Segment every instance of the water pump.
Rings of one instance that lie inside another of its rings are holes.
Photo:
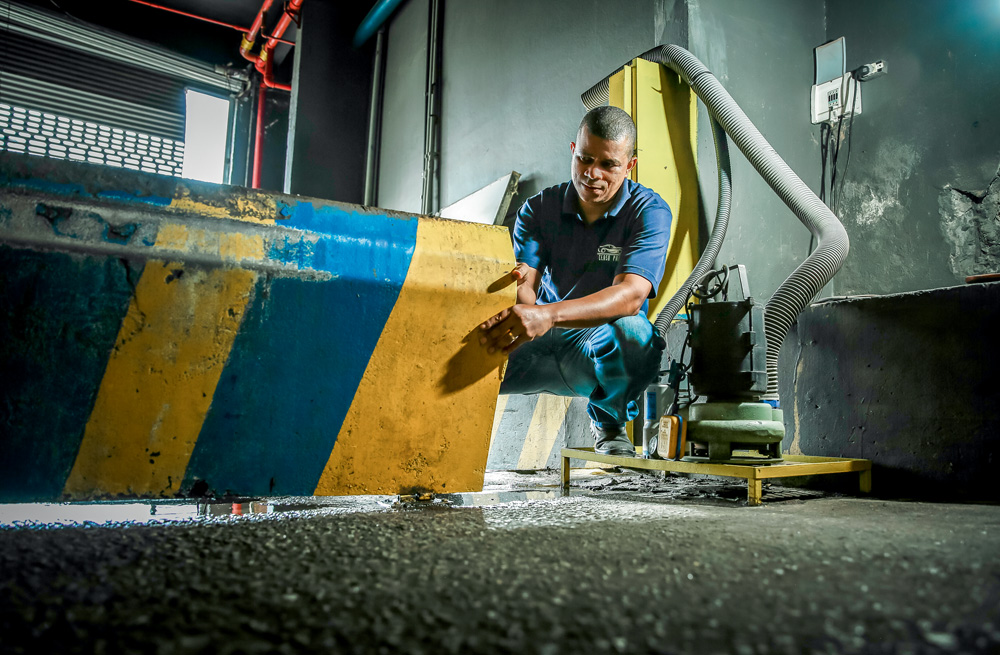
[[[767,346],[764,330],[764,307],[750,296],[745,266],[735,265],[711,270],[695,283],[691,294],[701,302],[688,305],[688,333],[679,359],[671,361],[665,380],[647,391],[647,421],[644,433],[644,451],[647,457],[701,462],[762,464],[781,461],[781,443],[784,436],[782,413],[775,401],[761,401],[767,392],[766,352]],[[736,272],[741,299],[729,300],[730,272]],[[687,398],[682,402],[681,383],[687,379]],[[691,354],[689,364],[683,361],[688,348]]]

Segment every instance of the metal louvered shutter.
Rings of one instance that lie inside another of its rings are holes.
[[[137,40],[26,5],[0,0],[0,150],[80,160],[179,175],[183,159],[186,88],[228,95],[241,89],[242,80],[207,64]]]
[[[149,135],[144,133],[21,107],[0,103],[0,151],[4,151],[128,168],[145,172],[179,176],[183,173],[185,145],[183,141]]]

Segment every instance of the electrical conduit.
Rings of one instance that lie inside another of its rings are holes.
[[[375,205],[376,168],[378,156],[380,125],[380,116],[382,100],[382,88],[383,84],[385,27],[378,29],[373,67],[372,86],[370,101],[367,146],[365,183],[364,192],[364,205],[369,206]]]
[[[378,158],[382,88],[382,80],[384,65],[385,24],[399,6],[403,0],[378,0],[362,21],[355,34],[353,41],[354,48],[359,48],[377,31],[377,38],[370,106],[369,126],[367,150],[364,201],[365,205],[375,204],[376,169]]]

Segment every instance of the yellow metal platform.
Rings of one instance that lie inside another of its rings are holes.
[[[603,463],[627,468],[721,476],[747,479],[748,488],[748,506],[761,505],[762,483],[764,479],[839,473],[860,473],[860,491],[868,494],[871,490],[871,461],[862,459],[785,455],[783,463],[764,465],[749,465],[698,463],[668,460],[636,458],[597,454],[590,448],[562,448],[561,453],[561,472],[562,488],[567,489],[570,483],[570,458]]]

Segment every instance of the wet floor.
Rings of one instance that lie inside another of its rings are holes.
[[[714,482],[677,476],[667,476],[617,469],[592,468],[574,471],[572,488],[564,490],[553,471],[489,472],[482,492],[427,495],[423,497],[394,496],[232,498],[223,500],[171,499],[52,503],[0,504],[0,527],[47,528],[58,526],[119,526],[294,512],[302,516],[398,509],[415,510],[444,506],[453,507],[481,507],[605,492],[631,492],[675,499],[713,499],[740,500],[746,497],[746,485],[729,480]],[[767,490],[772,501],[823,495],[817,492],[776,488]]]
[[[486,492],[425,498],[234,499],[209,503],[155,502],[0,509],[0,652],[213,653],[326,652],[389,653],[785,653],[870,652],[875,653],[1000,652],[1000,506],[891,502],[772,487],[762,508],[746,507],[744,488],[736,482],[643,476],[626,471],[579,471],[569,496],[560,491],[555,474],[492,474]]]

